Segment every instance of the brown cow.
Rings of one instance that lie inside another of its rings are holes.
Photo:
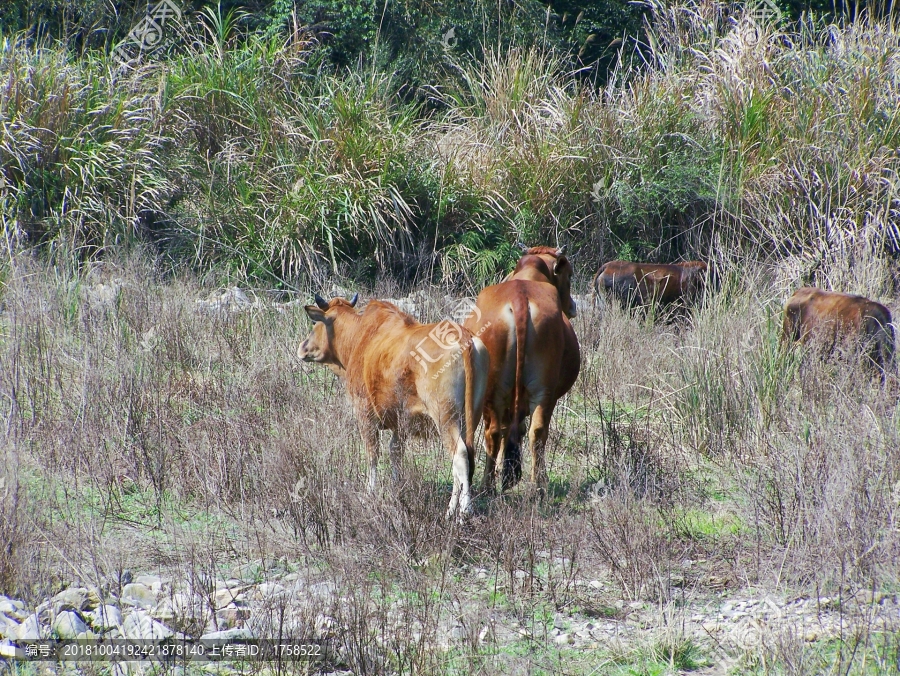
[[[447,319],[439,324],[423,325],[391,304],[373,300],[360,312],[354,309],[358,294],[350,302],[339,297],[327,302],[316,294],[316,304],[304,307],[314,324],[312,332],[298,347],[298,358],[327,365],[344,379],[369,459],[369,488],[374,491],[379,453],[379,429],[389,429],[393,433],[390,448],[392,470],[396,479],[406,432],[422,430],[429,417],[434,423],[452,459],[453,489],[447,517],[460,509],[460,517],[471,512],[471,486],[475,463],[474,436],[484,401],[489,360],[484,344],[462,327]]]
[[[691,261],[675,264],[634,263],[629,261],[615,260],[602,266],[595,277],[593,286],[597,297],[603,292],[616,298],[624,305],[632,304],[643,305],[655,302],[667,306],[680,300],[692,300],[703,290],[708,273],[708,265],[701,261]]]
[[[782,342],[814,342],[824,354],[832,353],[839,342],[863,344],[866,355],[879,370],[884,378],[886,369],[893,360],[894,346],[894,330],[891,313],[887,307],[862,296],[827,291],[811,287],[805,287],[797,290],[785,304],[782,332]]]
[[[484,484],[486,490],[493,491],[498,462],[502,468],[502,489],[509,488],[521,478],[520,428],[526,416],[531,415],[529,437],[532,453],[532,479],[542,491],[547,487],[547,476],[543,455],[555,403],[573,386],[580,368],[580,353],[577,338],[566,314],[575,314],[575,306],[569,294],[572,266],[560,250],[550,247],[535,247],[527,250],[513,274],[499,284],[487,287],[479,294],[474,311],[464,325],[483,340],[490,355],[490,366],[484,410],[486,453]]]

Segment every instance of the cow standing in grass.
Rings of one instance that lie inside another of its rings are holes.
[[[887,369],[893,360],[895,342],[894,329],[890,310],[883,305],[862,296],[826,291],[811,287],[805,287],[797,290],[785,304],[781,339],[786,343],[800,342],[814,344],[824,354],[831,354],[841,342],[852,348],[861,346],[865,355],[884,377]]]
[[[661,305],[669,305],[683,301],[692,301],[703,291],[709,271],[707,264],[701,261],[691,261],[674,264],[633,263],[628,261],[616,260],[602,266],[595,277],[593,286],[596,296],[603,294],[616,298],[624,306],[649,304],[655,302]]]
[[[570,282],[573,270],[563,251],[552,247],[534,247],[526,250],[513,273],[502,283],[485,288],[478,296],[475,311],[466,321],[465,326],[483,340],[490,355],[490,366],[484,410],[486,453],[484,484],[485,490],[492,491],[498,466],[502,469],[501,486],[504,490],[518,482],[522,474],[521,429],[526,416],[531,415],[529,438],[532,454],[532,479],[541,491],[546,489],[548,479],[544,462],[544,453],[551,417],[557,402],[574,384],[580,368],[580,352],[577,338],[568,317],[575,316],[576,308],[570,294]]]
[[[369,489],[375,490],[379,452],[379,429],[391,430],[390,456],[393,474],[397,476],[406,432],[419,430],[429,418],[436,426],[443,444],[452,458],[453,490],[447,514],[448,518],[459,510],[460,517],[471,512],[471,487],[475,461],[474,434],[483,408],[488,368],[488,354],[482,341],[451,320],[424,326],[391,304],[373,300],[360,312],[355,309],[357,295],[350,302],[339,297],[327,302],[316,294],[315,304],[304,307],[313,324],[313,331],[298,347],[298,358],[327,365],[344,379],[369,459]]]

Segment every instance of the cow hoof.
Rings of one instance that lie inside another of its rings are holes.
[[[459,525],[464,524],[470,517],[472,513],[458,510],[452,510],[448,509],[445,514],[445,520],[449,523],[455,521]]]
[[[479,495],[489,498],[492,498],[496,496],[496,487],[492,482],[491,484],[482,486],[480,492],[479,490]]]
[[[515,474],[510,474],[504,475],[502,482],[502,491],[504,492],[508,491],[514,487],[520,482],[521,478],[521,473],[517,473]]]
[[[547,500],[548,492],[547,484],[531,481],[526,482],[524,492],[529,499],[536,499],[538,502],[543,503]]]

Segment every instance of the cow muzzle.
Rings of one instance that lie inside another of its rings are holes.
[[[304,340],[298,347],[297,352],[297,358],[302,361],[309,362],[315,360],[314,356],[311,352],[309,348],[308,340]]]

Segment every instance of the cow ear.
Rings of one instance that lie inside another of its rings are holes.
[[[554,273],[558,273],[563,268],[570,265],[567,258],[563,255],[559,255],[554,265]]]
[[[307,314],[313,323],[325,321],[325,312],[320,308],[316,305],[308,305],[304,307]]]

